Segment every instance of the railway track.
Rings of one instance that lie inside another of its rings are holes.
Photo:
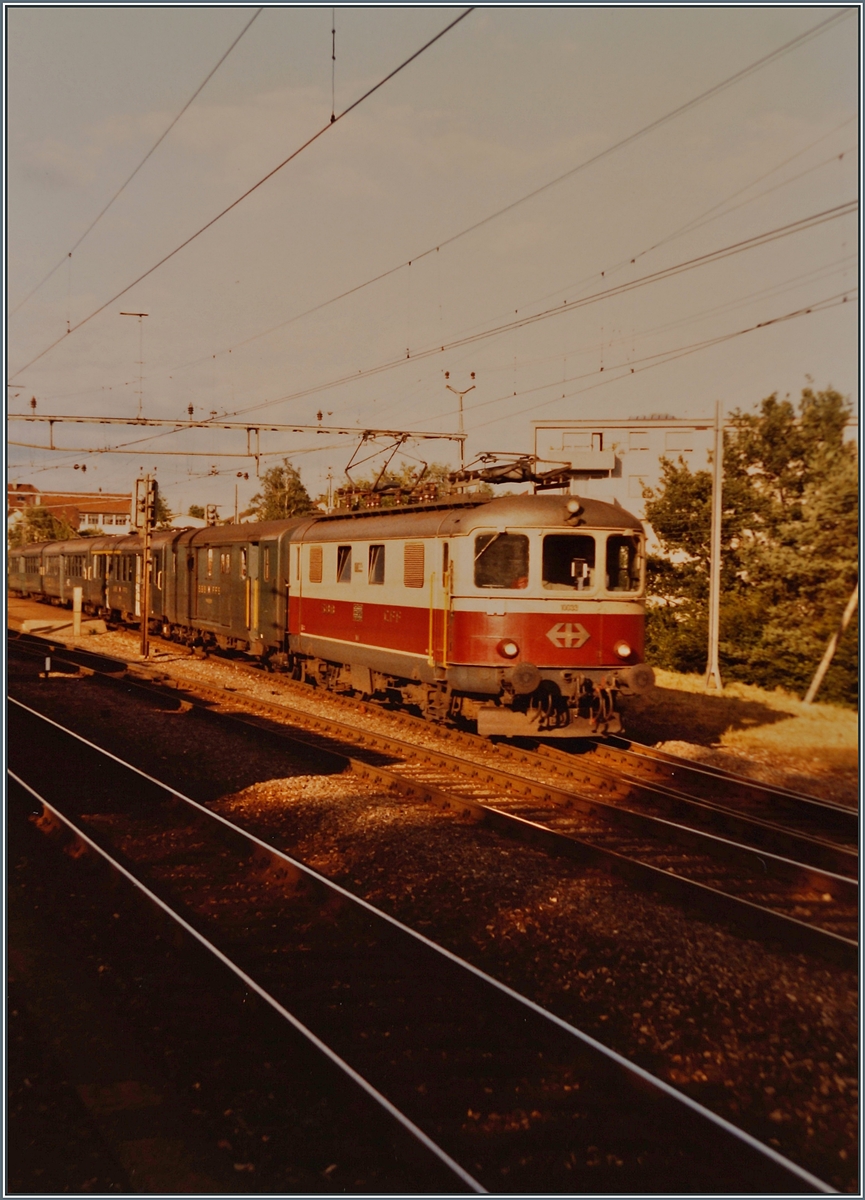
[[[186,702],[204,703],[222,719],[249,724],[265,734],[287,739],[379,783],[463,812],[509,834],[617,873],[644,887],[648,886],[716,918],[732,920],[751,935],[775,937],[796,949],[818,951],[849,965],[857,959],[858,899],[855,850],[761,821],[705,800],[619,775],[607,765],[593,766],[592,757],[488,745],[484,740],[457,732],[452,741],[473,754],[454,754],[283,704],[274,704],[196,682],[185,689]],[[135,667],[133,674],[141,686],[152,686],[159,672]],[[401,717],[395,722],[400,730],[419,726],[428,733],[424,723]],[[101,665],[116,677],[117,660],[106,660]],[[81,656],[63,651],[70,664]]]
[[[307,1039],[428,1153],[437,1170],[451,1173],[451,1190],[580,1192],[829,1192],[830,1187],[543,1009],[253,835],[15,700],[10,705],[10,768],[14,782],[38,808],[37,826],[74,858],[97,859],[207,950]]]

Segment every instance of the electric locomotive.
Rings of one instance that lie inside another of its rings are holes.
[[[621,730],[619,698],[649,690],[654,672],[643,662],[645,585],[644,534],[640,521],[617,505],[566,495],[513,495],[489,498],[469,493],[419,505],[311,515],[287,521],[163,531],[153,536],[149,621],[165,636],[194,645],[244,651],[319,686],[412,707],[430,719],[470,723],[484,736],[569,738]],[[141,621],[141,545],[137,534],[31,546],[10,557],[10,588],[69,602],[73,585],[82,586],[85,610],[132,623]]]

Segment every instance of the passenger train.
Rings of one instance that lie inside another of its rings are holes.
[[[460,493],[433,503],[315,514],[283,521],[155,531],[148,620],[153,631],[191,646],[241,651],[318,686],[411,707],[430,719],[467,724],[485,736],[571,738],[621,731],[620,698],[649,690],[654,673],[644,662],[644,533],[639,520],[615,504],[560,494],[488,496]],[[9,589],[65,605],[80,586],[84,612],[127,624],[141,623],[142,545],[138,533],[32,544],[9,554]]]

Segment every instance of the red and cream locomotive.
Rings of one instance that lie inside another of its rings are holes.
[[[621,730],[617,699],[652,687],[653,671],[644,662],[644,535],[640,521],[617,505],[558,494],[487,497],[459,494],[433,503],[307,516],[286,521],[164,531],[154,534],[149,616],[154,629],[189,644],[242,650],[320,686],[411,706],[431,719],[475,723],[480,735],[571,738]],[[74,585],[82,588],[84,610],[131,623],[141,621],[141,543],[137,534],[30,545],[10,556],[10,588],[68,604]]]

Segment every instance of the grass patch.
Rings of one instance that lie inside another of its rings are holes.
[[[765,751],[799,758],[818,759],[827,766],[855,767],[858,761],[858,714],[848,708],[820,703],[805,705],[799,698],[779,690],[770,691],[738,682],[729,683],[721,693],[706,693],[702,677],[656,669],[657,686],[650,694],[632,699],[627,704],[625,719],[628,736],[649,745],[678,739],[702,746],[724,748],[744,753]]]

